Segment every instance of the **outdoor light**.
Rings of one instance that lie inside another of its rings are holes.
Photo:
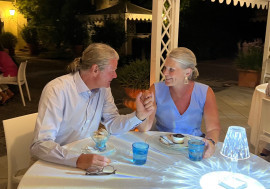
[[[238,126],[230,126],[228,129],[223,145],[223,146],[220,152],[222,155],[229,158],[233,161],[241,160],[249,158],[250,156],[246,132],[245,128]]]
[[[10,9],[9,11],[11,16],[13,16],[15,14],[15,10],[14,9]]]
[[[259,182],[256,179],[252,178],[250,174],[254,174],[255,172],[250,173],[246,174],[241,174],[247,172],[246,167],[249,165],[238,168],[237,164],[239,160],[244,160],[250,157],[249,149],[247,140],[245,128],[237,126],[229,126],[220,154],[225,157],[231,160],[225,164],[217,170],[209,171],[200,178],[200,185],[202,189],[215,189],[219,188],[234,189],[254,188],[259,189],[265,189],[265,187]],[[222,164],[219,162],[217,164],[210,167],[218,167]],[[264,176],[263,172],[258,171],[258,175]],[[229,168],[230,166],[230,171],[225,171]]]
[[[221,151],[220,150],[221,155],[231,159],[231,170],[232,174],[225,178],[220,182],[220,185],[226,188],[241,188],[246,186],[246,182],[236,177],[237,164],[238,160],[243,160],[249,158],[250,156],[246,132],[245,128],[238,126],[230,126],[228,129]]]

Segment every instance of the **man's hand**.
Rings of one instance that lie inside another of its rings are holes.
[[[145,119],[153,113],[154,109],[154,97],[153,93],[149,93],[151,92],[147,90],[143,93],[140,92],[136,98],[136,115],[140,120],[144,120]]]
[[[91,166],[102,167],[106,166],[112,161],[106,157],[95,154],[81,154],[78,158],[76,164],[78,169],[79,168],[85,170]]]
[[[208,158],[212,156],[214,154],[215,150],[215,146],[211,141],[207,139],[203,139],[203,140],[205,143],[205,150],[203,158]]]

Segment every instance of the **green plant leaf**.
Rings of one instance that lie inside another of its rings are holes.
[[[258,46],[251,46],[253,47],[249,47],[247,52],[244,53],[240,51],[238,54],[237,58],[235,60],[236,65],[239,69],[252,70],[261,70],[263,58],[263,48]]]
[[[142,89],[147,89],[149,88],[150,80],[150,61],[148,60],[142,60],[136,59],[135,61],[131,61],[130,63],[119,69],[118,73],[116,74],[118,75],[117,79],[121,86],[125,88]]]

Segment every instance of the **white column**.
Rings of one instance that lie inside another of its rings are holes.
[[[152,13],[152,23],[151,42],[151,57],[150,76],[150,85],[151,85],[156,82],[159,81],[160,65],[161,45],[161,36],[162,20],[162,16],[163,0],[153,0]]]
[[[180,4],[180,0],[168,0],[169,4],[169,8],[166,9],[164,5],[165,5],[166,0],[153,0],[152,17],[152,24],[151,47],[151,56],[150,81],[150,85],[160,80],[161,67],[164,63],[164,57],[162,57],[162,53],[165,53],[170,51],[178,46],[178,40],[179,22]],[[163,21],[162,15],[164,12],[167,20],[168,19],[169,23],[167,26]],[[163,41],[163,38],[165,38],[168,37],[168,41]],[[161,47],[163,43],[163,48]]]
[[[128,49],[127,51],[128,47],[128,43],[127,45],[128,41],[128,35],[127,31],[128,33],[127,28],[127,18],[126,13],[124,14],[125,24],[124,22],[125,26],[125,35],[126,39],[125,42],[125,55],[127,55]]]
[[[263,60],[261,76],[261,83],[265,82],[264,81],[264,75],[265,73],[269,73],[270,75],[270,68],[269,61],[265,61],[269,58],[270,54],[270,2],[268,2],[268,12],[266,28],[265,39],[264,47]],[[266,71],[266,63],[268,62],[267,69]]]
[[[172,21],[171,32],[172,40],[171,44],[172,46],[171,45],[171,50],[177,47],[178,47],[178,43],[179,29],[179,23],[180,7],[180,0],[175,0],[172,5],[173,5],[172,8]]]

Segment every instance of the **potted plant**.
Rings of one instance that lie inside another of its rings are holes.
[[[150,80],[150,61],[145,59],[141,60],[137,59],[132,61],[128,64],[119,69],[118,73],[116,74],[118,75],[117,79],[121,87],[123,87],[129,99],[125,99],[124,104],[132,109],[136,109],[135,100],[138,93],[145,90],[149,88]]]
[[[235,60],[236,65],[238,69],[238,86],[251,87],[253,88],[257,86],[260,82],[261,69],[262,65],[263,57],[263,46],[261,42],[256,41],[254,42],[248,43],[244,43],[242,49],[240,49],[236,59]]]
[[[35,55],[39,53],[39,49],[38,36],[36,28],[35,28],[31,26],[24,26],[21,31],[21,35],[24,40],[27,44],[30,50],[30,54],[33,55]]]
[[[10,56],[14,56],[15,54],[15,47],[17,43],[17,37],[13,34],[10,32],[3,32],[0,36],[0,42],[2,43],[3,47],[9,50],[9,54]]]

